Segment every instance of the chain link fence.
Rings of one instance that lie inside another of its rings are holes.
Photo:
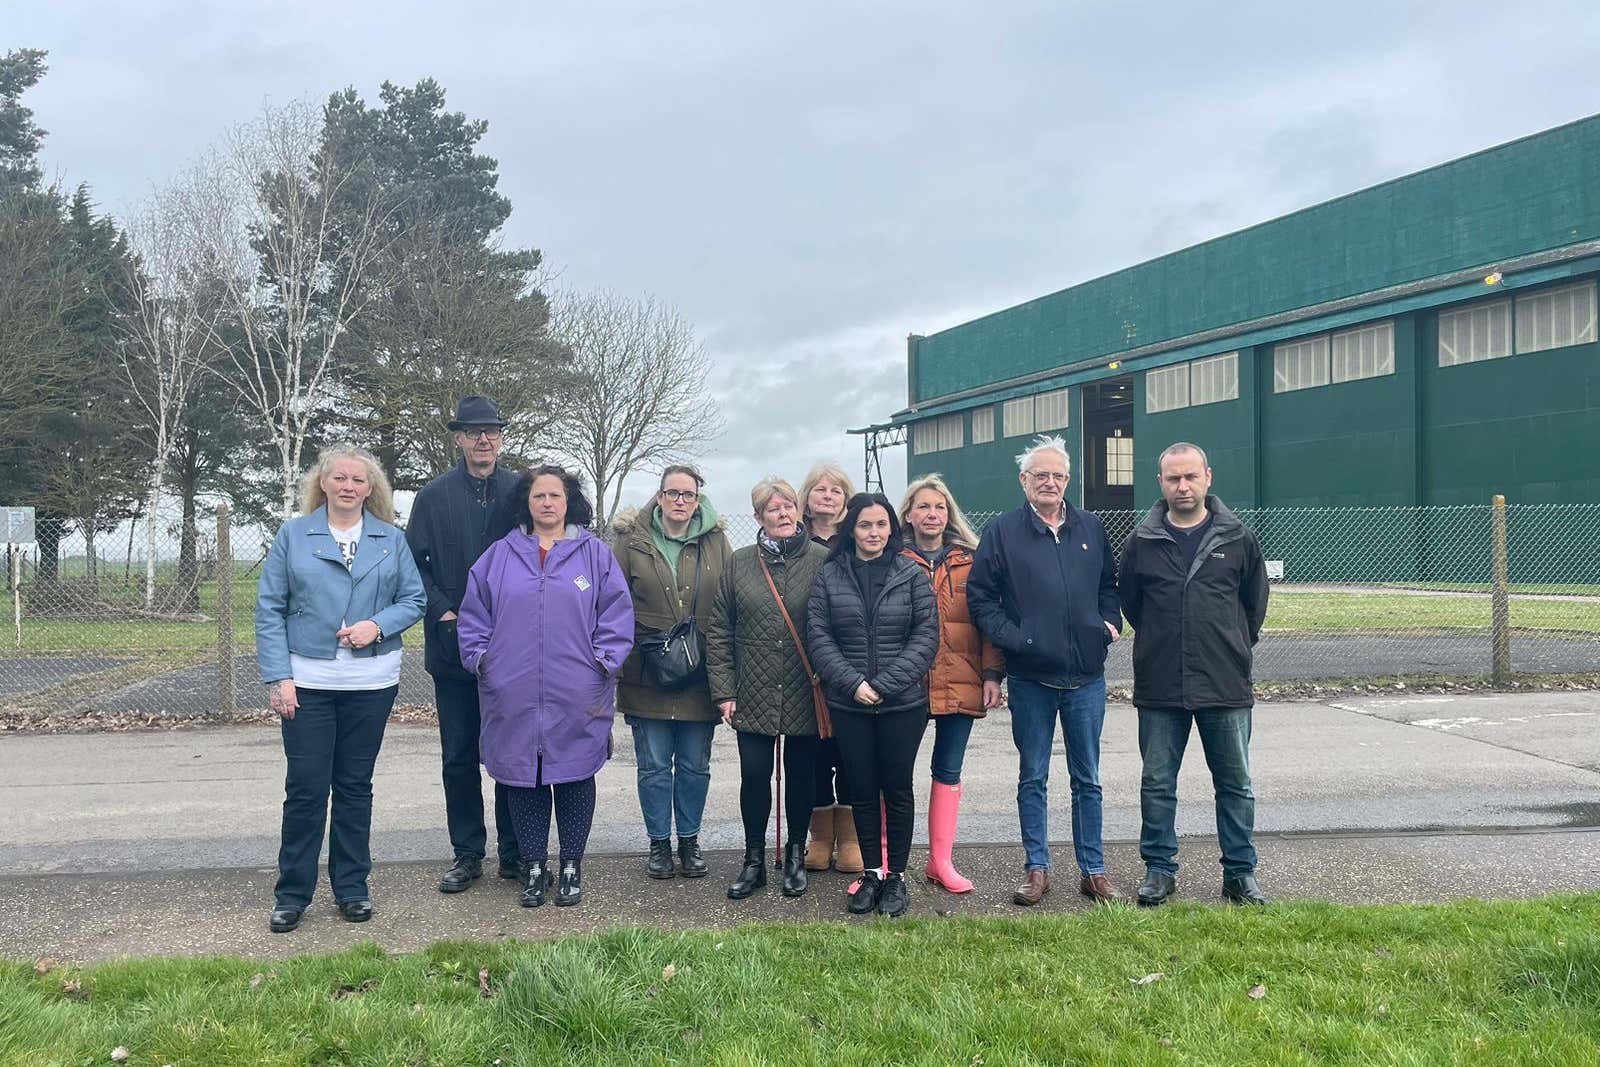
[[[1274,577],[1264,638],[1256,651],[1256,678],[1263,683],[1346,682],[1353,679],[1482,679],[1497,675],[1578,675],[1600,672],[1600,505],[1513,505],[1505,508],[1504,576],[1496,612],[1494,509],[1485,505],[1441,508],[1341,508],[1241,510],[1238,517],[1257,532]],[[270,538],[261,528],[204,515],[185,537],[182,522],[166,525],[148,581],[143,529],[98,537],[93,552],[80,533],[40,521],[39,543],[8,549],[5,559],[5,628],[0,640],[0,709],[28,714],[90,712],[134,716],[193,716],[264,708],[253,651],[255,587]],[[414,636],[405,659],[399,704],[431,705],[432,689]],[[1144,512],[1101,512],[1113,546],[1119,549]],[[1115,685],[1131,684],[1131,641],[1112,646],[1107,678]],[[724,526],[735,547],[754,543],[757,525],[749,516],[726,516]],[[980,530],[994,515],[969,515]]]

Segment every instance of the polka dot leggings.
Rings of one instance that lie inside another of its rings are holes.
[[[532,787],[507,787],[509,806],[521,856],[524,862],[547,861],[549,831],[553,806],[562,860],[583,860],[596,806],[596,780],[593,776],[580,781]]]

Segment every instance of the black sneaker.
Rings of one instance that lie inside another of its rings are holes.
[[[908,908],[909,902],[908,888],[903,873],[889,873],[884,880],[878,903],[878,909],[881,914],[891,917],[898,917],[904,914]]]
[[[672,879],[677,874],[673,858],[670,838],[650,839],[646,871],[650,878],[660,880]]]
[[[438,890],[442,893],[458,893],[467,889],[471,883],[482,876],[482,861],[469,859],[457,859],[453,865],[438,881]]]
[[[866,914],[878,908],[881,893],[883,889],[883,883],[876,870],[870,869],[861,874],[855,893],[849,896],[847,910],[852,914]]]

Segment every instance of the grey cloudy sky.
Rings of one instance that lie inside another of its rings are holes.
[[[748,485],[770,470],[798,479],[813,458],[837,458],[858,472],[861,445],[842,430],[882,419],[905,403],[904,335],[935,330],[1327,198],[1600,110],[1600,4],[1585,0],[1501,4],[1357,2],[869,4],[613,3],[198,2],[101,4],[2,0],[3,47],[47,47],[52,71],[28,99],[47,130],[46,164],[68,182],[90,181],[105,208],[120,211],[261,105],[353,85],[372,101],[381,82],[438,78],[453,108],[491,123],[484,149],[500,160],[501,188],[515,204],[507,238],[543,249],[565,285],[655,294],[697,325],[715,361],[728,430],[705,459],[714,497],[742,512]],[[888,463],[890,482],[903,484],[903,458]]]

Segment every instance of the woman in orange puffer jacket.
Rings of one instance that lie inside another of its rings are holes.
[[[972,723],[1000,703],[1000,683],[1005,674],[1002,652],[981,635],[968,612],[966,587],[977,539],[940,475],[932,474],[913,481],[908,487],[899,512],[910,546],[903,553],[923,566],[935,587],[940,625],[940,645],[928,680],[930,711],[935,730],[931,792],[928,808],[929,859],[925,874],[930,881],[954,893],[969,893],[974,886],[953,866],[952,853],[961,792],[960,775]]]

